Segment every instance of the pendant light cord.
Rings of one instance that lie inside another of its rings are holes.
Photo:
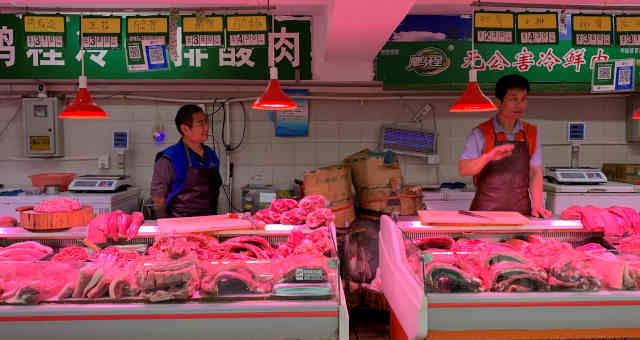
[[[80,31],[81,42],[80,43],[81,63],[81,76],[84,76],[85,72],[84,66],[84,53],[85,55],[84,49],[84,45],[83,26],[83,14],[81,14]]]

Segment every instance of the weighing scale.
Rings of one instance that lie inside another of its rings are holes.
[[[69,186],[69,191],[80,192],[115,192],[124,189],[133,184],[130,177],[125,175],[85,175],[74,178],[74,179]]]
[[[607,183],[607,179],[604,173],[600,169],[589,167],[579,167],[575,168],[567,167],[545,167],[545,177],[550,183],[565,184],[602,184]]]

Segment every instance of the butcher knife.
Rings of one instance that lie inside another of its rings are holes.
[[[460,210],[456,211],[460,214],[478,218],[482,218],[494,221],[494,218],[486,216],[481,215],[470,211]]]

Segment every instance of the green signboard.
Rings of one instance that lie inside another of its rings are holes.
[[[182,37],[178,37],[177,41],[181,42],[176,60],[169,60],[169,68],[150,71],[129,71],[127,63],[127,52],[131,46],[130,57],[141,57],[135,50],[137,45],[129,45],[126,36],[143,35],[157,35],[153,31],[159,28],[148,22],[138,22],[132,33],[128,26],[129,20],[121,20],[120,48],[107,47],[87,49],[85,57],[85,72],[89,79],[237,79],[260,80],[269,78],[268,66],[269,58],[273,58],[280,79],[295,79],[297,71],[301,79],[312,79],[311,68],[311,19],[299,17],[287,17],[280,20],[276,16],[275,21],[274,33],[268,33],[265,47],[245,46],[184,46]],[[24,18],[13,14],[0,14],[0,79],[73,79],[78,77],[81,71],[80,56],[80,15],[64,15],[64,47],[27,47]],[[129,63],[141,62],[139,59],[132,58]],[[58,31],[59,26],[49,26]],[[267,17],[267,22],[271,23],[271,17]]]
[[[560,40],[557,45],[481,44],[471,52],[471,41],[407,42],[390,42],[385,45],[377,57],[376,66],[376,79],[384,82],[385,88],[419,88],[440,89],[463,88],[468,81],[468,70],[472,67],[478,71],[478,80],[482,83],[492,83],[505,74],[518,73],[535,83],[579,83],[582,90],[590,87],[594,63],[603,61],[639,57],[640,48],[573,47],[571,40]]]

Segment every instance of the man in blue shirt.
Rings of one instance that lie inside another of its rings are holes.
[[[157,217],[179,217],[213,215],[217,213],[217,205],[220,187],[222,183],[219,171],[219,160],[215,152],[203,143],[209,139],[209,121],[207,115],[197,105],[184,105],[179,110],[175,119],[176,126],[182,137],[179,142],[157,154],[151,185],[151,195],[155,205]]]
[[[542,207],[542,162],[540,141],[536,126],[520,120],[526,110],[528,103],[529,82],[523,77],[517,74],[501,77],[496,84],[496,101],[499,111],[497,115],[472,130],[459,162],[459,172],[461,176],[473,176],[477,190],[470,210],[515,211],[536,217],[549,218],[552,212]]]

